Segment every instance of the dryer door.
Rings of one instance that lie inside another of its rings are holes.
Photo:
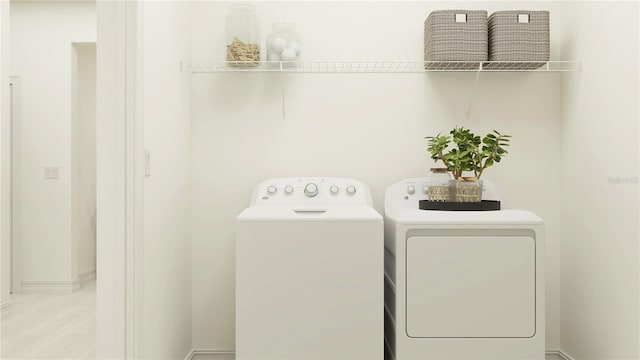
[[[442,338],[526,338],[535,336],[536,326],[535,302],[536,298],[535,239],[527,236],[416,236],[407,238],[406,255],[406,330],[409,337]]]

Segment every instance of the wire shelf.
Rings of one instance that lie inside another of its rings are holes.
[[[273,62],[265,61],[258,64],[254,62],[231,62],[222,61],[218,62],[181,62],[181,68],[182,72],[197,73],[213,73],[236,72],[261,73],[275,72],[284,73],[413,73],[436,72],[581,72],[581,62],[575,61],[523,62],[496,62],[492,61],[482,62],[414,62],[392,61],[320,61],[298,62]]]

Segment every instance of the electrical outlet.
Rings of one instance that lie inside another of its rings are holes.
[[[46,166],[48,167],[44,167],[44,178],[47,179],[59,179],[59,167],[51,166]]]

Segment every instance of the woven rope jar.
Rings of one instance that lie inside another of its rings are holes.
[[[450,185],[451,177],[448,172],[447,168],[431,168],[430,170],[432,174],[431,175],[428,180],[427,187],[427,197],[429,201],[447,202],[452,200],[451,193],[451,189]]]
[[[482,197],[482,187],[479,181],[476,177],[460,177],[456,182],[455,198],[457,202],[480,202]]]

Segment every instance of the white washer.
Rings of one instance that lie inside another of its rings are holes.
[[[357,180],[339,178],[284,178],[265,181],[255,188],[250,206],[237,217],[236,250],[236,359],[382,359],[384,350],[383,310],[383,218],[373,208],[369,189]]]
[[[428,179],[407,179],[387,188],[385,199],[385,336],[386,352],[394,359],[494,359],[545,359],[544,230],[543,220],[532,212],[521,210],[479,211],[431,211],[419,210],[417,201],[427,199],[424,190]],[[495,187],[485,179],[485,199],[494,198]]]

